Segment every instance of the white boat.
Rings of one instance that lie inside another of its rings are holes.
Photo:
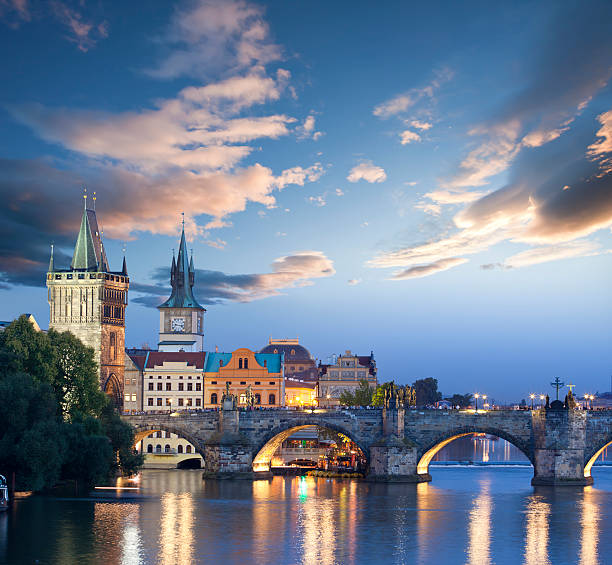
[[[8,509],[9,496],[8,495],[8,488],[6,478],[2,475],[0,475],[0,511],[4,511]]]

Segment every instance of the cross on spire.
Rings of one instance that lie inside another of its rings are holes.
[[[556,387],[556,400],[559,400],[559,389],[566,385],[561,381],[559,377],[556,377],[554,381],[550,383],[555,389]]]

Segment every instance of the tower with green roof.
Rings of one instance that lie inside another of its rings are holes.
[[[197,301],[193,293],[193,288],[195,281],[195,271],[192,257],[188,258],[185,235],[183,224],[177,259],[173,255],[170,273],[171,293],[170,297],[158,307],[160,312],[159,341],[158,347],[160,351],[177,351],[196,352],[203,351],[203,317],[206,310]]]
[[[86,196],[85,205],[71,262],[69,268],[58,268],[53,256],[53,246],[47,276],[48,300],[50,307],[50,327],[58,331],[69,331],[76,335],[84,344],[94,349],[95,358],[98,363],[101,389],[111,396],[118,405],[122,404],[124,379],[125,333],[125,312],[128,300],[129,277],[124,257],[121,271],[111,271],[107,258],[94,209],[88,209]],[[93,201],[95,207],[95,195]]]

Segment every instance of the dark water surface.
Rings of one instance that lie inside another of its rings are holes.
[[[373,484],[348,480],[277,477],[270,481],[202,481],[200,471],[143,471],[139,491],[117,493],[106,491],[84,499],[32,498],[19,500],[11,510],[0,516],[0,563],[105,564],[145,564],[186,565],[194,563],[252,564],[413,563],[460,564],[526,564],[535,565],[577,563],[588,565],[612,563],[612,468],[595,468],[595,487],[575,488],[531,487],[532,467],[432,467],[432,484]]]

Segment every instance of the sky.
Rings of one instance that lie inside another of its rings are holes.
[[[124,249],[131,281],[126,334],[126,345],[157,344],[158,306],[169,294],[169,266],[180,235],[182,213],[197,272],[195,294],[205,307],[205,348],[229,351],[244,346],[260,350],[272,338],[296,337],[322,362],[348,349],[362,355],[374,351],[381,381],[412,382],[417,378],[436,377],[444,394],[478,392],[508,402],[536,393],[552,393],[551,380],[558,376],[582,395],[611,388],[612,157],[612,5],[608,2],[425,2],[222,1],[202,0],[142,3],[0,0],[0,318],[6,320],[31,311],[44,328],[49,322],[44,281],[52,243],[57,267],[69,265],[82,212],[84,186],[95,203],[111,268],[120,270]]]

